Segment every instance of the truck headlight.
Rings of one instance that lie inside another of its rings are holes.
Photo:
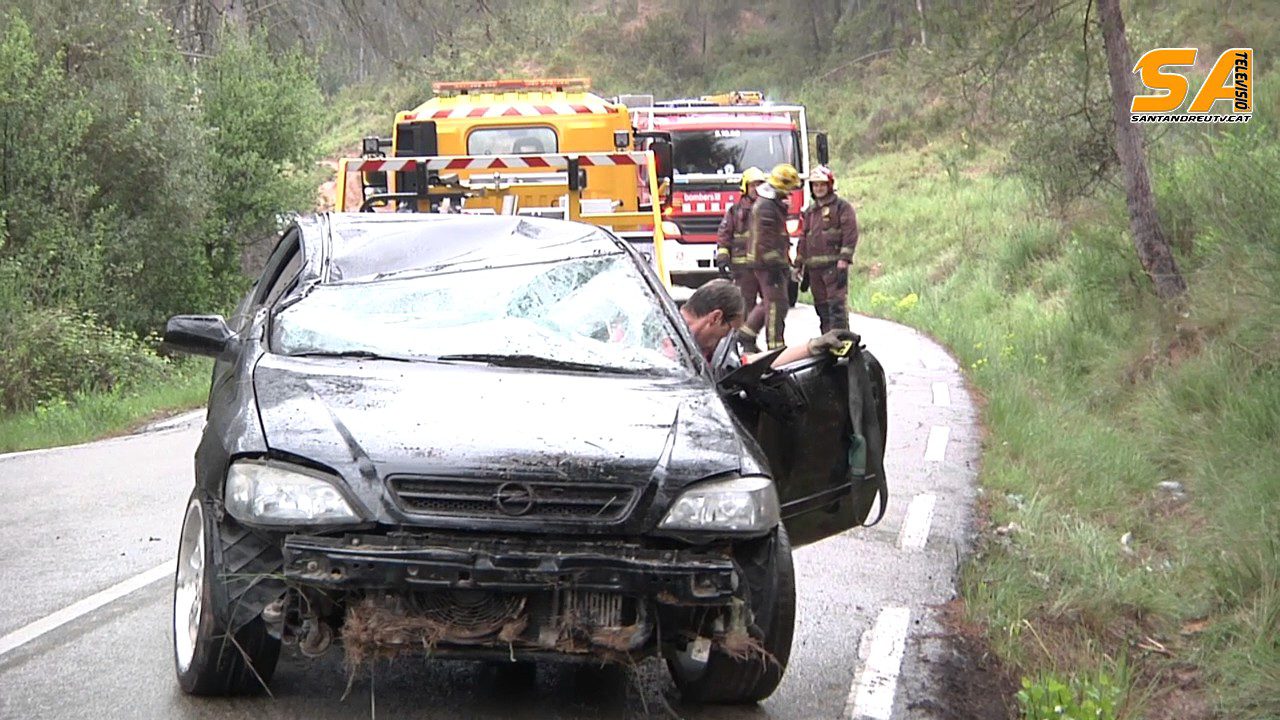
[[[665,530],[752,532],[764,532],[778,525],[780,516],[779,504],[774,483],[770,478],[762,476],[749,476],[700,483],[687,489],[677,498],[658,527]]]
[[[333,483],[337,478],[311,469],[282,463],[251,460],[241,460],[233,463],[228,471],[225,488],[224,501],[227,512],[237,519],[249,523],[314,525],[358,522],[362,520]]]

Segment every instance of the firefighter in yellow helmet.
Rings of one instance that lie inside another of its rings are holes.
[[[748,316],[755,307],[760,291],[759,284],[747,257],[751,210],[757,197],[758,188],[768,177],[760,168],[750,167],[743,172],[740,186],[741,194],[739,200],[728,208],[718,228],[718,246],[715,264],[722,275],[732,275],[733,282],[740,289],[745,301],[745,312]],[[749,352],[757,352],[756,336],[758,329],[754,330],[744,325],[740,331],[743,344]]]
[[[817,166],[809,175],[812,202],[804,212],[803,221],[805,233],[799,244],[796,264],[802,268],[812,289],[815,309],[819,317],[821,333],[836,329],[848,329],[848,271],[858,240],[856,213],[851,203],[836,195],[836,182],[834,174],[826,166]]]
[[[747,320],[748,332],[766,330],[768,349],[784,346],[785,317],[788,307],[787,287],[790,276],[790,239],[786,224],[789,194],[801,185],[798,171],[791,164],[783,163],[774,167],[765,182],[757,190],[758,197],[752,207],[748,243],[747,262],[753,269],[763,301],[753,309]]]

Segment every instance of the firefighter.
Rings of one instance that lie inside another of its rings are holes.
[[[836,195],[836,179],[831,170],[824,166],[818,166],[809,174],[810,190],[813,201],[804,212],[803,223],[805,231],[798,248],[797,265],[802,268],[813,294],[814,306],[819,318],[821,332],[836,329],[848,329],[848,271],[858,239],[856,215],[852,204]]]
[[[768,349],[784,346],[785,317],[788,307],[788,283],[791,273],[790,252],[790,239],[786,224],[788,210],[787,205],[789,194],[801,185],[799,175],[794,166],[784,163],[774,167],[765,182],[757,188],[758,196],[752,207],[748,242],[747,263],[752,269],[760,288],[762,302],[754,307],[747,321],[748,330],[758,333],[762,328],[766,330]]]
[[[755,274],[747,262],[748,237],[752,205],[756,199],[759,185],[765,182],[767,175],[757,167],[750,167],[743,172],[740,186],[741,194],[739,200],[728,208],[718,228],[718,246],[715,264],[722,275],[731,275],[734,283],[741,291],[745,302],[745,311],[748,316],[755,307],[760,290]],[[744,325],[740,332],[744,347],[750,352],[758,352],[756,331]]]

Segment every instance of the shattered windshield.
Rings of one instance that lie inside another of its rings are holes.
[[[499,363],[504,358],[541,361],[540,366],[594,366],[611,370],[672,372],[689,367],[681,359],[676,333],[632,261],[623,254],[466,271],[394,276],[369,281],[321,285],[277,314],[272,325],[272,348],[281,354],[370,356],[415,360],[468,356]]]
[[[680,131],[671,133],[674,146],[674,164],[676,172],[684,174],[737,174],[751,166],[767,170],[781,163],[796,164],[794,135],[788,130],[761,130],[715,129],[714,130]]]

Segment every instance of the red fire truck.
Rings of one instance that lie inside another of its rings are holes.
[[[716,275],[714,260],[717,227],[727,208],[738,199],[742,171],[753,166],[767,172],[779,163],[792,163],[806,179],[810,169],[809,130],[805,107],[798,105],[776,104],[766,101],[761,92],[737,92],[691,99],[654,102],[651,95],[622,95],[617,100],[628,106],[636,129],[637,147],[647,138],[669,139],[674,147],[674,190],[669,211],[665,214],[666,260],[673,282],[693,287]],[[793,248],[800,235],[800,211],[808,196],[808,182],[792,195],[790,205]],[[824,133],[814,133],[818,163],[827,163],[828,145]]]

